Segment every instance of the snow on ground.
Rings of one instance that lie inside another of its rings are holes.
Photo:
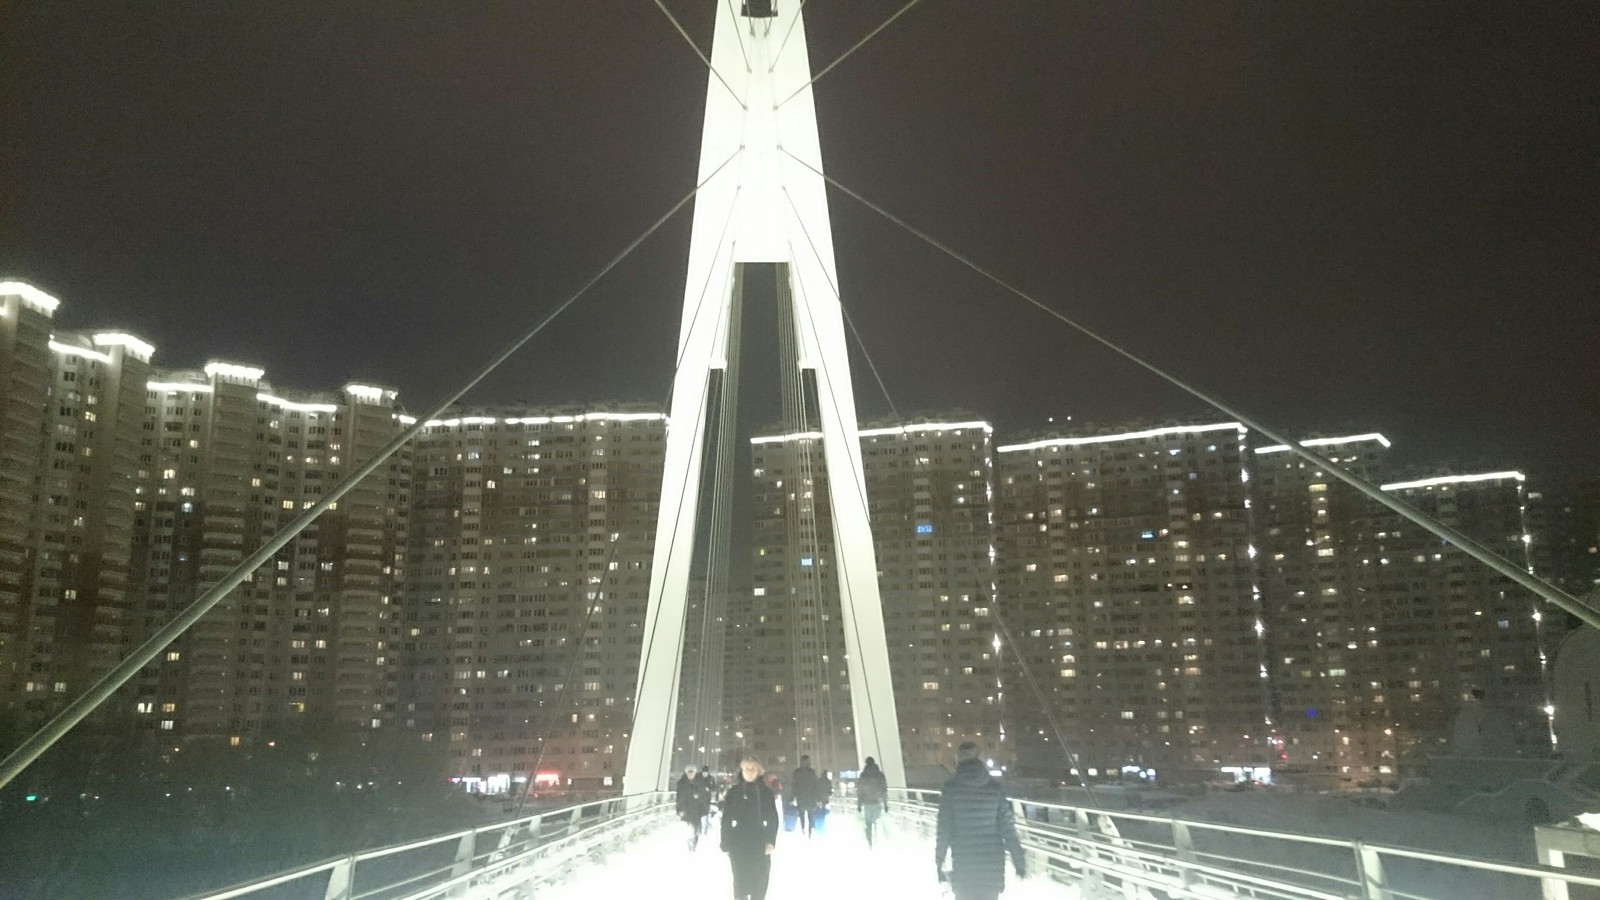
[[[935,878],[932,840],[905,828],[893,827],[870,848],[866,843],[857,818],[841,811],[829,820],[827,830],[808,839],[800,832],[781,832],[775,851],[768,900],[890,900],[936,900],[948,897]],[[702,839],[696,851],[687,849],[687,827],[676,822],[598,864],[586,864],[569,879],[538,894],[542,900],[590,900],[649,896],[653,900],[715,900],[732,896],[731,873],[726,855],[718,850],[716,831]],[[1007,869],[1008,883],[1003,900],[1078,900],[1078,891],[1038,875],[1019,880]]]

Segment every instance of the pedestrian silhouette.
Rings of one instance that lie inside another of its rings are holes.
[[[966,741],[958,749],[958,764],[954,776],[945,783],[939,806],[937,824],[936,867],[940,881],[947,880],[944,863],[947,853],[953,863],[948,879],[957,900],[996,900],[1005,886],[1004,863],[1006,852],[1010,853],[1018,878],[1025,874],[1025,863],[1010,803],[998,778],[992,776],[978,756],[978,746]]]
[[[732,871],[735,900],[764,900],[770,878],[771,858],[777,835],[779,819],[775,795],[762,778],[762,766],[753,756],[745,756],[733,783],[723,796],[721,812],[721,849],[728,854]]]
[[[857,781],[857,796],[863,816],[866,838],[869,846],[874,843],[878,822],[886,809],[888,793],[886,777],[877,764],[874,758],[869,756],[866,759]]]

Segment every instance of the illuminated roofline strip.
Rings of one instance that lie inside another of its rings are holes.
[[[155,347],[147,342],[128,334],[120,332],[106,332],[92,335],[92,341],[97,346],[123,346],[129,351],[147,360],[155,353]]]
[[[397,396],[396,392],[382,387],[355,383],[348,383],[342,388],[345,392],[361,400],[376,403],[382,403],[386,398],[390,399]]]
[[[287,410],[324,413],[336,413],[340,409],[336,404],[316,403],[304,403],[292,401],[270,394],[259,392],[255,395],[257,400],[282,407]]]
[[[526,425],[565,424],[583,422],[611,422],[662,421],[666,419],[666,415],[662,413],[589,413],[576,415],[509,417],[502,420],[495,417],[471,416],[448,419],[437,419],[426,422],[426,427],[458,427],[462,425],[483,424],[493,425],[502,422],[509,425]]]
[[[1525,481],[1526,475],[1519,471],[1510,470],[1497,472],[1455,476],[1446,476],[1380,485],[1381,489],[1386,491],[1433,487],[1457,484],[1504,480]]]
[[[86,348],[77,347],[51,340],[48,345],[51,350],[60,354],[77,356],[108,363],[112,362],[112,357],[102,352]]]
[[[48,314],[53,314],[61,302],[47,293],[25,282],[12,280],[0,281],[0,295],[12,295],[19,296],[26,303]]]
[[[892,436],[926,432],[938,432],[968,429],[982,429],[985,434],[992,434],[992,427],[989,423],[981,421],[955,423],[923,423],[859,430],[859,437]]]
[[[254,381],[263,378],[264,370],[260,368],[215,361],[207,363],[202,369],[208,377],[231,377]]]
[[[172,391],[198,393],[213,393],[214,389],[213,385],[185,382],[172,382],[150,381],[145,385],[148,391],[165,392]]]
[[[751,445],[784,443],[784,442],[808,440],[823,440],[823,434],[819,431],[813,431],[771,436],[751,437]]]
[[[1387,448],[1392,446],[1390,441],[1383,435],[1379,433],[1367,433],[1358,435],[1310,439],[1299,442],[1301,447],[1310,447],[1331,446],[1369,441],[1376,442]],[[1277,444],[1258,448],[1253,452],[1260,454],[1286,452],[1290,449],[1287,445]]]
[[[1226,430],[1232,430],[1242,433],[1247,431],[1243,425],[1237,422],[1229,422],[1209,425],[1179,426],[1117,434],[1070,438],[1057,438],[1040,440],[1024,444],[1001,446],[996,449],[1000,453],[1023,451],[1063,446],[1073,446],[1143,439],[1168,435],[1201,433]]]
[[[953,431],[967,429],[982,429],[986,435],[992,434],[993,429],[989,422],[978,421],[955,423],[924,423],[858,430],[858,437],[864,438],[871,437],[907,435],[917,433]],[[768,444],[807,440],[822,440],[823,434],[817,431],[804,432],[754,437],[750,440],[752,444]]]

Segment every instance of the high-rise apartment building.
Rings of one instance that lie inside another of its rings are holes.
[[[1381,567],[1380,595],[1384,614],[1377,626],[1390,632],[1380,644],[1383,674],[1366,680],[1368,689],[1383,694],[1359,698],[1369,717],[1392,725],[1393,753],[1399,765],[1419,764],[1425,754],[1449,751],[1466,755],[1545,755],[1550,751],[1553,732],[1549,665],[1560,637],[1548,603],[1398,516],[1389,515],[1379,545],[1391,563]],[[1524,474],[1516,470],[1431,477],[1387,483],[1383,487],[1423,513],[1459,531],[1518,568],[1531,569]],[[1476,746],[1454,726],[1463,714],[1489,723]]]
[[[1514,755],[1548,751],[1546,672],[1548,637],[1542,633],[1543,605],[1501,576],[1327,473],[1276,446],[1258,448],[1258,502],[1274,713],[1281,737],[1279,767],[1326,788],[1392,781],[1407,767],[1415,771],[1433,754]],[[1382,485],[1417,508],[1526,568],[1528,547],[1521,473],[1508,472],[1428,478]],[[1378,434],[1306,441],[1335,463],[1375,483],[1381,479],[1388,441]],[[1465,713],[1472,719],[1486,713],[1498,721],[1494,748],[1457,746],[1456,722]]]
[[[1102,772],[1128,766],[1192,778],[1225,765],[1274,768],[1326,788],[1395,779],[1402,765],[1419,766],[1429,754],[1451,752],[1457,718],[1485,713],[1503,723],[1499,753],[1536,753],[1547,747],[1545,675],[1549,638],[1539,627],[1545,611],[1523,590],[1281,446],[1253,446],[1238,425],[1226,423],[1042,440],[999,448],[1001,606],[1021,627],[1032,673],[1045,683],[1050,711],[1084,767]],[[1527,537],[1520,473],[1491,473],[1391,483],[1383,487],[1525,567]],[[1334,463],[1375,484],[1383,478],[1388,441],[1379,434],[1306,440]],[[1029,714],[1024,757],[1046,772],[1060,772],[1062,753],[1051,759],[1043,713]]]
[[[998,660],[993,617],[992,429],[986,421],[930,422],[862,429],[860,439],[896,704],[908,775],[915,781],[937,767],[950,765],[956,745],[971,739],[998,755],[1002,732]],[[803,752],[823,769],[853,769],[861,763],[855,756],[837,581],[832,576],[834,548],[827,510],[827,485],[819,464],[821,435],[795,434],[754,438],[752,444],[755,485],[751,592],[730,605],[728,707],[741,744],[776,767],[792,767]]]
[[[412,580],[404,619],[404,644],[412,675],[403,699],[403,722],[430,741],[449,742],[450,772],[480,790],[502,791],[533,778],[546,789],[604,790],[620,783],[631,724],[665,444],[665,419],[659,412],[476,410],[429,424],[414,442],[415,480],[409,555]]]
[[[1386,622],[1380,587],[1393,560],[1380,547],[1391,538],[1391,511],[1278,444],[1254,449],[1260,586],[1266,606],[1265,624],[1272,717],[1277,730],[1276,764],[1325,787],[1376,777],[1393,764],[1394,743],[1364,702],[1385,692],[1369,687],[1376,674],[1362,667],[1376,658],[1375,648],[1392,644],[1394,623]],[[1304,444],[1367,481],[1379,483],[1390,444],[1381,434],[1309,439]]]
[[[399,597],[405,574],[405,543],[409,518],[409,450],[404,448],[249,576],[140,675],[132,701],[142,729],[183,739],[226,739],[231,745],[283,736],[377,729],[394,716],[398,680]],[[133,587],[139,640],[175,617],[276,532],[370,458],[403,427],[403,415],[391,390],[353,383],[336,393],[297,394],[274,390],[257,368],[213,361],[202,370],[158,371],[144,387],[146,429],[139,452]]]
[[[1208,777],[1220,766],[1266,767],[1326,788],[1389,781],[1434,753],[1541,754],[1551,749],[1549,666],[1563,625],[1553,609],[1283,446],[1257,446],[1236,422],[1046,436],[996,448],[987,422],[952,420],[865,428],[859,435],[901,737],[912,782],[932,782],[961,740],[977,740],[999,764],[1064,779],[1073,762],[1097,773],[1153,769],[1165,779]],[[583,792],[617,787],[631,730],[667,425],[659,411],[478,409],[435,422],[257,570],[108,705],[99,723],[168,741],[244,746],[276,738],[399,735],[434,742],[453,774],[480,790],[515,789],[519,779]],[[391,390],[358,384],[319,394],[274,389],[259,368],[216,362],[196,370],[153,370],[151,345],[122,332],[55,329],[56,299],[20,282],[0,282],[0,725],[9,740],[53,714],[410,424]],[[751,586],[724,599],[703,558],[691,581],[679,749],[686,759],[748,748],[782,771],[807,752],[822,770],[856,766],[836,558],[819,434],[785,434],[753,439],[754,522],[730,544],[749,548]],[[1525,568],[1533,563],[1576,591],[1593,583],[1594,498],[1543,506],[1517,471],[1392,480],[1387,438],[1367,434],[1309,439],[1305,444]]]
[[[1265,765],[1269,757],[1269,717],[1260,598],[1256,593],[1248,471],[1250,462],[1245,430],[1234,422],[1042,439],[998,447],[1000,608],[1009,620],[1062,734],[1051,733],[1044,716],[1032,716],[1019,748],[1025,770],[1064,779],[1074,753],[1080,767],[1101,772],[1128,766],[1183,778],[1224,765]]]
[[[994,451],[991,425],[985,421],[938,421],[861,429],[860,435],[894,688],[908,776],[953,767],[956,748],[967,740],[978,744],[986,757],[1006,761],[1010,749],[1005,744],[1001,647],[995,615]]]
[[[29,284],[0,280],[0,741],[30,718],[47,712],[46,701],[34,691],[34,711],[25,710],[24,688],[30,680],[28,659],[38,640],[29,636],[29,613],[34,596],[30,581],[38,551],[35,538],[38,512],[37,485],[43,466],[44,434],[52,384],[50,343],[53,316],[59,301]]]
[[[29,619],[30,645],[25,656],[28,671],[23,686],[25,702],[37,712],[57,712],[115,666],[124,652],[131,615],[129,588],[138,464],[137,451],[145,420],[144,397],[154,347],[127,334],[58,332],[51,341],[52,375],[39,477]]]
[[[26,285],[10,281],[0,291],[4,296],[4,352],[0,354],[6,421],[0,495],[0,558],[0,611],[0,703],[12,728],[36,728],[108,671],[121,657],[129,613],[127,590],[132,533],[137,441],[143,421],[143,393],[153,347],[122,332],[50,332],[55,300]]]

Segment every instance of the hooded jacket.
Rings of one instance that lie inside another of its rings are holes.
[[[886,777],[876,763],[870,763],[861,770],[857,784],[858,799],[862,805],[873,804],[885,804],[887,799],[887,784]]]
[[[999,893],[1005,888],[1004,863],[1006,851],[1010,852],[1019,877],[1023,872],[1025,863],[1010,803],[999,780],[991,776],[980,760],[964,760],[958,764],[955,775],[945,783],[940,801],[937,826],[936,865],[941,868],[948,852],[952,861],[951,884],[957,894]]]

